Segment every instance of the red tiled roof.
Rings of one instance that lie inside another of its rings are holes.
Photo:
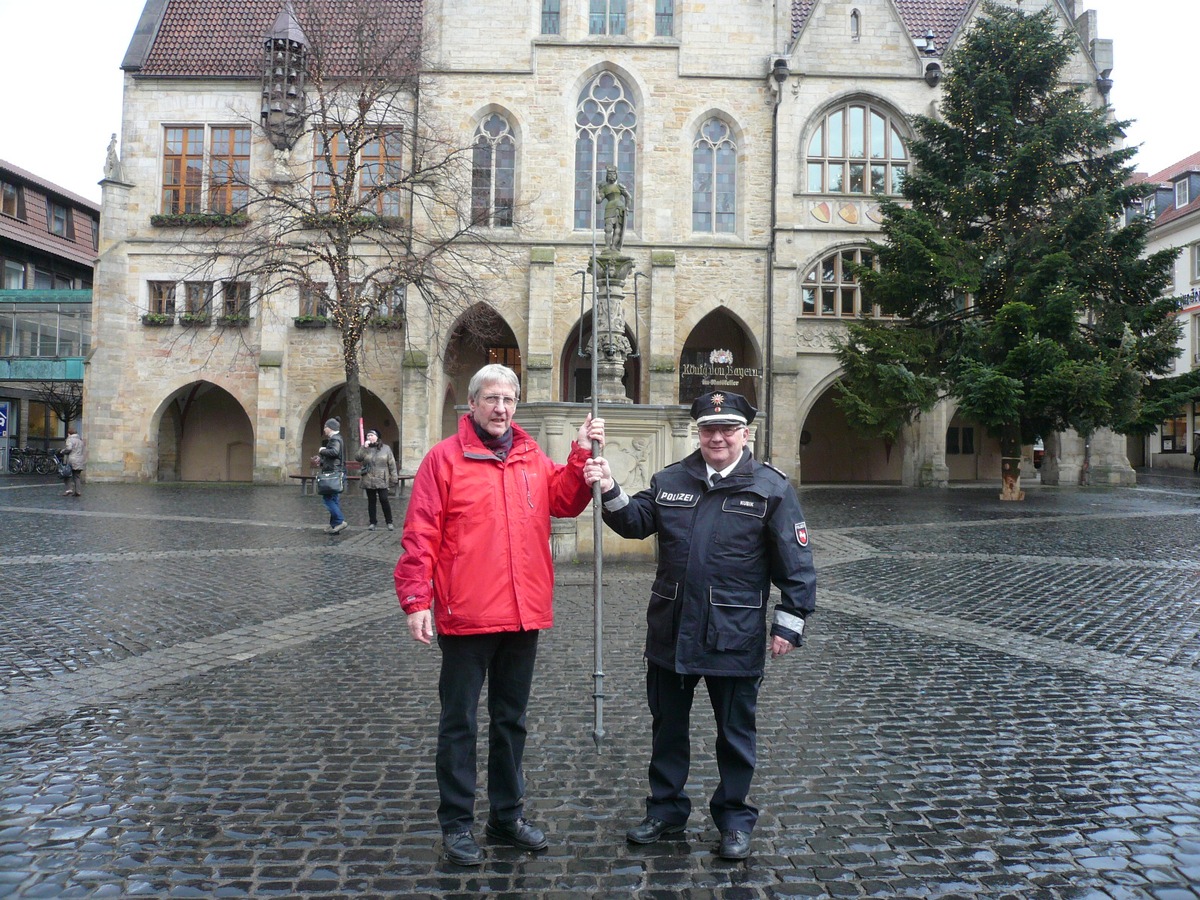
[[[1132,180],[1136,182],[1152,182],[1158,184],[1166,184],[1172,181],[1179,175],[1188,171],[1200,171],[1200,150],[1152,175],[1140,172],[1135,173]]]
[[[1136,171],[1130,179],[1132,183],[1149,183],[1164,187],[1171,187],[1173,183],[1180,175],[1190,172],[1200,172],[1200,150],[1152,175]],[[1191,196],[1189,204],[1181,208],[1174,207],[1173,196],[1170,206],[1158,211],[1154,221],[1155,228],[1200,210],[1200,194]]]
[[[161,23],[138,73],[145,76],[261,78],[264,42],[283,6],[283,0],[167,0]],[[355,21],[348,14],[346,0],[294,0],[293,7],[312,49],[322,49],[330,58],[329,72],[349,73],[355,68]],[[369,49],[378,50],[390,43],[419,41],[422,16],[422,0],[379,0],[361,5],[371,10]]]
[[[972,0],[895,0],[896,6],[913,41],[922,41],[928,31],[932,30],[939,53],[944,51],[950,39],[959,28],[968,9],[972,4]],[[794,40],[807,22],[817,0],[792,0],[792,39]]]

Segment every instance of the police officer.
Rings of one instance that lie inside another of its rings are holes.
[[[696,686],[703,676],[717,722],[716,752],[720,781],[710,801],[710,813],[720,833],[719,856],[729,859],[746,859],[758,811],[747,799],[756,761],[756,707],[767,642],[766,607],[773,582],[783,594],[769,631],[772,657],[782,656],[801,644],[805,618],[815,608],[815,579],[807,527],[796,495],[783,473],[754,459],[746,448],[749,425],[757,412],[743,396],[732,392],[710,392],[697,398],[690,409],[699,429],[700,450],[656,473],[648,489],[630,497],[615,482],[602,456],[585,464],[585,479],[601,483],[604,521],[618,534],[630,538],[658,537],[658,566],[647,609],[647,698],[652,717],[652,750],[645,818],[627,832],[627,840],[644,845],[684,831],[692,806],[685,789],[689,768],[689,716]]]

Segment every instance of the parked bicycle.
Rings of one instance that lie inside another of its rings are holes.
[[[9,471],[14,474],[30,474],[47,475],[54,474],[57,470],[57,457],[52,451],[36,448],[23,447],[25,448],[12,447],[9,452],[8,467]]]

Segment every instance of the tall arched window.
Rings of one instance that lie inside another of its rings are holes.
[[[877,194],[898,195],[910,164],[899,120],[886,111],[864,102],[852,102],[828,112],[812,134],[807,146],[807,191],[813,193],[855,194],[864,195]]]
[[[864,311],[859,278],[851,272],[854,265],[873,266],[875,259],[870,249],[850,248],[828,255],[809,270],[801,283],[802,316],[846,318],[855,318],[863,314],[881,318],[878,308],[869,307]]]
[[[726,123],[714,117],[705,121],[699,130],[693,145],[693,193],[692,230],[696,232],[734,233],[736,214],[736,178],[737,148],[729,127]]]
[[[472,217],[476,224],[495,227],[512,227],[515,198],[515,140],[509,123],[501,114],[492,113],[481,122],[476,132],[473,149],[472,194]]]
[[[576,123],[577,130],[575,160],[574,225],[578,229],[591,229],[596,208],[596,186],[603,179],[606,166],[616,164],[619,182],[632,192],[635,172],[637,111],[628,88],[621,79],[609,72],[601,72],[581,93],[578,101]],[[632,204],[626,211],[626,230],[634,227],[634,208]]]

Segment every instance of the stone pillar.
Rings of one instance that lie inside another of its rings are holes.
[[[596,280],[596,302],[592,325],[596,332],[599,355],[596,365],[598,381],[593,386],[593,394],[603,403],[632,403],[622,382],[626,359],[633,350],[625,333],[624,306],[625,282],[632,270],[633,258],[608,249],[591,260],[591,274]]]
[[[556,254],[554,247],[536,246],[531,248],[528,278],[528,304],[526,312],[527,328],[526,353],[523,361],[525,402],[555,400],[554,372],[555,348],[552,344],[554,332]]]
[[[648,400],[649,404],[670,405],[678,402],[677,351],[675,338],[676,326],[675,312],[676,302],[676,260],[674,251],[652,251],[651,259],[650,295],[645,307],[648,311],[649,333],[648,347],[638,348],[645,358],[649,358],[649,389]]]
[[[433,341],[430,319],[424,304],[409,304],[406,325],[407,348],[402,357],[400,377],[400,413],[398,420],[400,454],[396,462],[402,471],[415,471],[432,443],[430,439],[434,432],[431,421],[440,423],[442,397],[434,395],[430,362],[431,354],[428,349]]]
[[[945,459],[945,436],[947,424],[947,404],[940,403],[929,412],[918,415],[912,424],[906,427],[903,432],[902,484],[906,486],[929,487],[947,487],[949,483],[949,469]]]
[[[81,432],[88,445],[87,477],[95,481],[114,481],[130,477],[144,481],[151,476],[144,449],[155,436],[147,435],[151,424],[121,405],[134,394],[124,383],[126,377],[135,377],[133,366],[123,365],[136,301],[136,285],[130,285],[128,260],[122,237],[132,231],[129,221],[130,195],[135,185],[105,177],[101,182],[102,194],[98,256],[93,279],[91,355],[84,369],[84,398]]]
[[[1101,429],[1091,436],[1088,458],[1088,468],[1089,476],[1086,482],[1095,485],[1115,485],[1130,486],[1136,484],[1136,474],[1128,461],[1126,438],[1108,429]]]
[[[1080,435],[1075,430],[1043,436],[1045,452],[1041,469],[1041,483],[1049,485],[1076,485],[1081,483],[1087,449]]]

